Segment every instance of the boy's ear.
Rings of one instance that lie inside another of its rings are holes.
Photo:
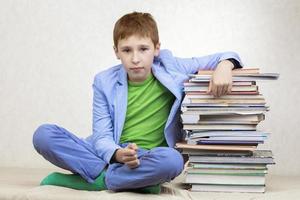
[[[154,55],[157,56],[159,55],[160,49],[160,45],[162,44],[158,43],[157,43],[155,47],[155,50]]]
[[[114,51],[117,58],[117,59],[121,59],[120,58],[118,54],[118,50],[114,45],[113,47]]]

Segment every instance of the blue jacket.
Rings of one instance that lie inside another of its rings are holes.
[[[125,121],[127,105],[127,94],[128,90],[127,85],[127,74],[122,64],[121,64],[99,73],[95,77],[93,87],[94,92],[93,101],[93,134],[86,139],[90,143],[91,143],[100,158],[109,163],[112,156],[116,149],[120,148],[119,143]],[[174,147],[175,143],[182,139],[182,127],[180,121],[180,107],[183,96],[183,82],[189,78],[187,74],[193,74],[200,70],[211,70],[215,69],[218,63],[222,60],[233,58],[241,63],[239,56],[233,52],[218,53],[202,57],[182,58],[174,57],[169,50],[161,50],[159,56],[155,57],[152,68],[152,72],[156,79],[168,89],[176,97],[167,120],[164,131],[165,137],[167,142],[170,147]]]

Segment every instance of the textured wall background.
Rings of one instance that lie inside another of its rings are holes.
[[[157,21],[159,28],[162,47],[171,49],[176,56],[187,57],[204,55],[220,51],[230,50],[238,52],[246,66],[258,66],[265,72],[277,72],[281,74],[280,81],[262,83],[260,88],[271,108],[260,128],[272,132],[271,137],[263,147],[273,149],[277,164],[271,168],[271,174],[283,174],[300,175],[300,155],[299,110],[300,58],[299,54],[300,50],[300,2],[291,0],[229,0],[198,1],[164,0],[145,1],[135,0],[128,1],[72,0],[0,0],[0,147],[0,166],[37,167],[51,167],[51,165],[35,152],[32,145],[32,135],[37,126],[45,122],[58,124],[75,133],[80,137],[87,137],[91,132],[92,110],[92,81],[96,73],[118,63],[113,53],[112,44],[112,31],[115,21],[125,13],[133,11],[151,12]]]

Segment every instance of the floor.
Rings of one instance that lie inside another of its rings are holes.
[[[240,193],[222,193],[200,192],[192,192],[185,190],[182,184],[180,183],[183,179],[182,175],[178,177],[170,183],[163,184],[162,193],[158,195],[149,195],[126,192],[121,192],[117,193],[109,191],[92,192],[84,191],[79,191],[61,187],[49,186],[39,186],[40,180],[54,170],[52,169],[3,168],[0,168],[0,200],[65,200],[69,199],[76,200],[84,200],[89,199],[94,200],[103,200],[107,199],[111,200],[116,199],[139,199],[143,198],[143,200],[170,199],[185,199],[194,200],[198,199],[205,200],[212,199],[217,200],[221,199],[240,200],[253,200],[268,199],[272,200],[295,199],[300,199],[300,177],[290,176],[292,177],[268,175],[267,178],[267,186],[266,193],[262,194]]]

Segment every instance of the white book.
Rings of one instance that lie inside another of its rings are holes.
[[[196,123],[200,120],[200,116],[198,115],[191,115],[183,114],[182,113],[181,118],[184,123]]]
[[[191,155],[189,156],[189,160],[190,162],[199,163],[212,163],[217,164],[217,163],[221,164],[225,163],[232,164],[275,164],[273,157],[272,152],[268,150],[263,151],[261,150],[258,150],[254,151],[252,156],[238,157],[230,157],[210,156],[205,156]]]
[[[206,124],[184,124],[183,127],[184,130],[256,130],[256,124],[212,124],[214,125]]]
[[[215,185],[197,184],[192,184],[191,192],[238,192],[257,193],[264,193],[265,191],[265,186],[263,185],[249,185],[251,186],[245,185]]]
[[[258,74],[253,74],[237,75],[233,75],[233,80],[231,81],[251,81],[268,80],[276,80],[279,78],[279,74],[277,73],[262,73]],[[189,80],[192,82],[209,82],[211,78],[211,75],[202,75],[190,74],[190,78],[191,77],[193,78]]]
[[[232,131],[228,130],[230,131],[198,131],[192,132],[189,136],[189,138],[194,139],[192,138],[210,137],[225,137],[223,136],[230,137],[240,137],[238,136],[247,137],[267,137],[271,134],[266,132],[260,131]]]
[[[219,175],[201,174],[187,174],[186,176],[185,183],[189,183],[206,184],[215,184],[234,185],[265,185],[265,175],[256,176],[250,175]]]
[[[261,121],[265,119],[264,114],[251,114],[247,115],[231,114],[213,115],[212,114],[208,115],[187,114],[185,114],[184,112],[182,115],[181,113],[181,118],[184,124],[185,123],[194,123],[206,121],[239,121],[243,122],[248,121],[256,122]]]
[[[205,169],[203,168],[220,169],[267,169],[266,164],[233,164],[217,164],[199,163],[190,163],[190,165],[194,168]]]
[[[190,174],[208,174],[215,175],[220,174],[224,175],[237,174],[241,175],[246,174],[267,174],[267,169],[223,169],[205,168],[195,168],[189,167],[191,168],[187,168],[187,173]]]
[[[189,140],[193,140],[197,141],[199,140],[206,141],[223,140],[240,141],[263,141],[267,139],[267,137],[253,136],[254,137],[248,136],[250,137],[237,136],[233,136],[229,137],[225,136],[221,137],[217,136],[216,137],[202,138],[198,138],[190,139],[189,137]]]
[[[257,107],[210,107],[212,106],[206,107],[189,107],[182,105],[181,107],[181,111],[185,114],[199,114],[197,115],[206,114],[213,114],[213,113],[217,114],[226,113],[230,113],[235,114],[233,113],[242,114],[258,114],[263,113],[267,111],[269,111],[269,107],[266,106],[262,107],[261,106]]]

